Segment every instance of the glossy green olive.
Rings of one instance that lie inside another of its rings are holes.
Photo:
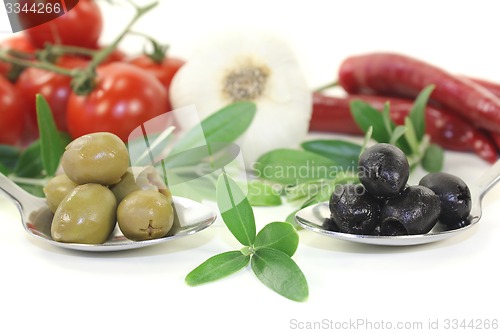
[[[119,205],[117,212],[118,224],[125,237],[136,241],[154,239],[163,237],[169,232],[172,227],[174,218],[174,213],[172,205],[164,195],[155,190],[142,190],[140,191],[135,191],[126,196]]]
[[[117,205],[115,197],[111,191],[106,187],[98,184],[85,184],[77,187],[68,194],[60,204],[55,213],[51,227],[51,234],[53,239],[59,242],[89,244],[100,244],[105,242],[115,227],[116,223],[116,213]]]
[[[72,181],[64,174],[53,177],[43,189],[49,209],[54,213],[59,205],[66,196],[69,193],[78,186],[77,184]]]
[[[155,190],[165,195],[169,203],[172,203],[172,195],[155,168],[151,166],[146,167],[129,167],[119,183],[112,185],[110,188],[116,197],[118,204],[129,194],[132,192],[140,190]]]
[[[129,156],[127,148],[123,141],[117,136],[111,133],[101,132],[82,136],[71,142],[66,148],[61,160],[61,163],[65,173],[72,181],[78,184],[95,183],[105,185],[109,185],[118,183],[128,167],[129,161]]]

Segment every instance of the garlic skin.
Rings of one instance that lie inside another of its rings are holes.
[[[239,142],[246,167],[251,168],[254,162],[264,153],[279,148],[297,147],[307,134],[312,110],[312,94],[300,69],[297,61],[290,47],[282,40],[272,35],[261,33],[239,32],[241,33],[228,33],[206,42],[195,54],[176,74],[171,84],[170,91],[171,102],[174,109],[193,104],[196,106],[200,119],[204,119],[216,111],[233,102],[242,100],[256,102],[257,110],[254,120]],[[197,119],[190,119],[179,114],[177,120],[183,129],[191,128],[197,124]]]

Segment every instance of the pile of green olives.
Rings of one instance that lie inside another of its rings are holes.
[[[165,237],[172,227],[174,218],[171,194],[154,167],[136,168],[129,167],[129,155],[125,143],[116,135],[106,132],[98,132],[77,138],[67,146],[61,160],[63,173],[51,179],[44,188],[47,203],[49,208],[54,214],[51,227],[51,236],[55,241],[68,243],[101,244],[107,240],[117,225],[126,238],[136,241]]]
[[[352,234],[394,236],[421,234],[428,233],[437,223],[441,223],[448,229],[452,229],[466,225],[471,208],[471,194],[465,182],[456,176],[441,172],[429,174],[422,178],[418,185],[411,186],[407,184],[409,177],[410,169],[408,161],[404,153],[394,145],[380,143],[367,148],[360,157],[358,165],[358,172],[360,184],[347,184],[338,186],[332,194],[329,203],[330,217],[326,219],[323,225],[325,229]]]

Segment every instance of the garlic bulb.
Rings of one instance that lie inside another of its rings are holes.
[[[196,106],[200,119],[204,119],[221,108],[233,102],[242,100],[256,102],[257,112],[252,123],[239,142],[246,167],[251,168],[254,162],[263,154],[273,149],[289,147],[297,147],[307,134],[312,110],[312,96],[293,53],[289,46],[277,37],[261,33],[229,33],[207,42],[177,73],[171,85],[170,92],[172,107],[177,108],[192,104]],[[197,120],[179,116],[178,123],[184,128],[190,128],[195,125]]]

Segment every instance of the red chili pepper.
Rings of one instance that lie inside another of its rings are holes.
[[[333,97],[315,93],[313,97],[313,111],[310,124],[310,131],[317,131],[335,132],[347,134],[363,134],[355,122],[350,111],[350,102],[354,100],[363,100],[378,110],[382,110],[387,100],[390,104],[390,111],[391,117],[396,124],[403,124],[406,117],[411,109],[413,102],[409,100],[368,95],[352,95],[345,97]],[[434,107],[427,106],[425,115],[426,125],[426,133],[430,135],[431,141],[446,149],[458,151],[468,151],[473,152],[490,163],[497,161],[497,150],[493,142],[484,133],[460,118],[450,113]]]
[[[500,84],[495,83],[481,79],[473,78],[467,78],[470,80],[482,86],[498,97],[500,98]],[[495,143],[498,150],[500,151],[500,135],[499,133],[491,132],[490,135],[492,139]]]
[[[454,111],[477,126],[500,134],[500,99],[483,87],[469,80],[455,76],[437,67],[410,57],[388,53],[374,53],[347,58],[341,65],[339,71],[339,84],[349,93],[362,93],[367,92],[382,95],[397,96],[415,98],[422,89],[431,84],[435,84],[435,89],[432,93],[431,99],[450,110]]]
[[[500,84],[495,83],[481,79],[475,78],[466,78],[480,85],[485,88],[496,96],[499,97],[500,97]]]

